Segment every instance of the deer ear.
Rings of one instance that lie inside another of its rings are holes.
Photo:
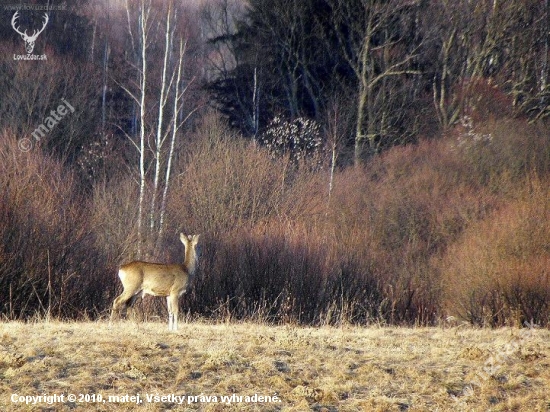
[[[192,242],[195,246],[198,243],[200,236],[201,235],[193,235],[192,240]]]
[[[180,233],[180,238],[181,242],[184,242],[182,243],[187,244],[188,240],[186,236],[182,233]]]

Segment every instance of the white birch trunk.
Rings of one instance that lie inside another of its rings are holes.
[[[166,76],[168,65],[168,60],[170,45],[170,32],[171,6],[169,4],[166,21],[165,44],[165,49],[162,73],[160,89],[158,120],[155,143],[155,171],[153,185],[153,189],[151,195],[150,218],[150,231],[151,237],[155,232],[156,214],[156,201],[159,190],[160,179],[162,163],[163,129],[164,108],[165,108],[168,93],[166,91]]]
[[[147,72],[147,33],[146,31],[148,10],[146,13],[144,1],[142,0],[140,14],[141,56],[141,90],[140,103],[140,141],[139,150],[140,158],[139,162],[140,180],[140,185],[138,207],[138,258],[142,258],[143,234],[143,214],[146,185],[145,154],[145,142],[146,138],[145,121],[146,108]]]
[[[165,180],[161,203],[159,222],[159,240],[161,239],[164,231],[166,207],[171,174],[172,161],[174,156],[175,148],[175,141],[179,127],[177,118],[180,110],[181,110],[181,104],[179,101],[182,96],[179,91],[181,82],[183,65],[183,58],[185,51],[186,43],[180,40],[179,58],[173,105],[173,122],[172,133],[170,143],[170,147],[167,162]]]

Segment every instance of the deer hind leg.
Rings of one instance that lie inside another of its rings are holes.
[[[114,300],[111,315],[111,321],[116,313],[119,317],[121,316],[126,317],[128,307],[131,307],[139,296],[139,293],[130,296],[124,292]]]
[[[114,299],[110,320],[112,321],[115,317],[116,314],[117,319],[120,318],[121,313],[124,308],[125,310],[126,303],[125,299],[124,294],[123,294]]]

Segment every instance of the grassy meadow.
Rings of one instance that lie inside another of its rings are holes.
[[[477,329],[466,326],[402,328],[398,327],[302,327],[293,325],[275,326],[253,323],[229,323],[182,322],[177,333],[168,332],[165,323],[122,321],[109,326],[107,322],[37,322],[6,322],[0,324],[0,409],[19,411],[74,411],[83,410],[116,411],[144,410],[215,411],[522,411],[546,411],[550,409],[550,332],[546,329],[489,328]],[[26,396],[49,396],[58,395],[55,403],[39,402],[33,405],[23,403]],[[68,399],[69,393],[78,396],[74,401]]]

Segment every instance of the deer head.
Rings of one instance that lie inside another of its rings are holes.
[[[35,30],[31,36],[27,35],[26,30],[22,33],[16,25],[16,21],[19,16],[18,11],[16,11],[12,18],[11,23],[13,28],[17,33],[21,35],[21,36],[25,42],[25,47],[28,54],[32,54],[35,44],[35,42],[39,34],[43,31],[47,24],[49,20],[48,14],[46,12],[43,16],[45,17],[42,28],[39,30]]]

